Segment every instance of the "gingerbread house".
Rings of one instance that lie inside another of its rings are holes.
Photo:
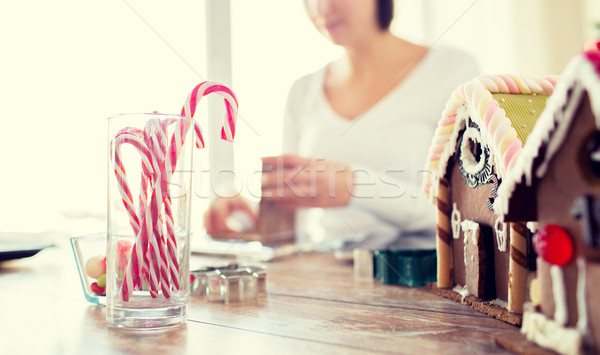
[[[531,234],[523,223],[505,223],[502,216],[494,208],[497,192],[507,174],[513,169],[527,139],[555,86],[556,78],[537,78],[503,75],[479,77],[458,87],[447,104],[435,133],[427,163],[427,170],[432,173],[424,181],[425,194],[437,204],[437,252],[438,258],[437,283],[431,287],[441,295],[457,300],[512,324],[520,324],[522,309],[526,294],[528,271],[535,263],[529,261],[528,242]]]
[[[539,119],[512,170],[506,175],[495,204],[495,210],[505,216],[505,222],[517,222],[525,220],[537,220],[537,233],[534,238],[534,244],[537,251],[537,276],[531,287],[531,297],[523,316],[522,333],[529,339],[541,346],[565,354],[590,353],[600,353],[600,306],[597,302],[596,292],[600,292],[600,52],[589,52],[574,58],[565,70],[553,95],[548,101],[546,110]]]

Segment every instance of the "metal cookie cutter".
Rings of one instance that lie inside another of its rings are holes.
[[[253,265],[249,265],[231,264],[223,267],[216,268],[210,267],[192,271],[190,273],[194,279],[192,283],[192,294],[196,296],[205,297],[208,302],[223,302],[226,304],[238,302],[253,302],[257,300],[259,294],[266,293],[266,270],[263,266]]]

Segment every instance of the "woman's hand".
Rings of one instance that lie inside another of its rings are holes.
[[[221,236],[224,238],[230,238],[232,233],[238,233],[241,231],[232,229],[227,223],[228,218],[232,216],[233,212],[246,212],[255,226],[257,221],[257,216],[254,210],[250,206],[248,202],[241,195],[229,198],[219,197],[212,202],[207,210],[204,214],[204,224],[207,234],[214,238],[218,238]]]
[[[262,198],[274,202],[283,207],[293,208],[302,207],[330,207],[347,205],[351,200],[354,187],[354,173],[347,165],[320,159],[309,159],[294,155],[286,155],[275,157],[263,157]]]

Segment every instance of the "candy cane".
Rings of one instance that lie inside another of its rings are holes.
[[[166,137],[160,125],[153,125],[150,120],[149,128],[145,133],[145,142],[141,141],[137,135],[126,129],[127,136],[119,135],[122,141],[129,140],[142,154],[144,162],[152,160],[155,167],[153,173],[144,168],[142,179],[144,183],[149,178],[151,183],[152,195],[149,208],[139,208],[146,213],[140,225],[138,216],[133,217],[132,198],[123,199],[132,220],[132,224],[135,232],[139,232],[132,253],[132,258],[126,270],[121,290],[121,294],[124,301],[128,300],[134,287],[141,285],[139,267],[140,261],[144,260],[144,266],[151,295],[156,298],[159,284],[165,298],[170,298],[169,288],[171,287],[170,276],[174,281],[175,289],[179,289],[179,277],[178,266],[170,269],[169,261],[162,236],[162,224],[160,218],[161,202],[166,202],[167,209],[166,213],[170,218],[172,232],[172,214],[170,206],[170,198],[163,199],[161,192],[167,190],[167,180],[162,178],[160,172],[165,171],[161,151],[166,150],[164,142]],[[131,196],[124,173],[121,179],[123,188],[127,196]],[[140,191],[140,201],[144,202],[145,191]],[[116,153],[117,159],[120,163],[120,148]],[[176,250],[171,250],[169,254],[174,255],[176,260]],[[143,190],[148,186],[143,183]]]
[[[139,232],[140,222],[135,210],[135,207],[132,195],[128,184],[124,166],[121,160],[121,145],[127,143],[131,145],[140,153],[142,161],[142,170],[144,175],[151,175],[153,172],[152,156],[143,141],[132,131],[126,129],[118,133],[115,139],[115,174],[117,179],[119,191],[122,197],[125,208],[127,211],[130,218],[130,223],[134,231],[135,236]]]
[[[138,258],[143,260],[145,273],[148,284],[150,295],[155,299],[158,295],[158,278],[159,272],[156,268],[152,267],[152,263],[147,258],[145,253],[151,254],[148,250],[148,239],[149,231],[150,209],[146,209],[146,214],[142,220],[142,226],[139,233],[136,237],[136,241],[132,250],[132,255],[126,269],[121,287],[121,296],[123,301],[127,302],[131,296],[134,286],[133,280],[135,280],[136,275],[140,275],[135,271],[137,260],[133,257]],[[139,257],[140,250],[142,250],[143,257]]]
[[[153,171],[144,168],[145,164],[143,162],[141,176],[138,209],[138,219],[143,220],[146,214],[146,209],[148,202],[148,194],[149,184]],[[152,285],[152,280],[148,279],[151,275],[149,273],[149,262],[147,252],[147,237],[140,239],[137,238],[138,234],[140,231],[140,226],[134,226],[134,235],[136,235],[136,242],[137,246],[136,251],[142,250],[142,263],[140,279],[148,281],[148,285]],[[144,135],[144,131],[138,128],[126,127],[119,132],[117,136],[124,134],[132,134],[135,141],[135,146],[142,155],[142,159],[146,161],[151,158],[148,150],[140,139],[143,139]],[[133,285],[135,289],[142,290],[142,282],[141,281]],[[155,298],[157,292],[151,292]],[[156,162],[151,164],[156,166]]]
[[[226,108],[226,117],[224,120],[221,130],[221,139],[232,142],[235,136],[235,126],[237,118],[237,114],[238,102],[233,92],[227,87],[218,83],[206,81],[196,86],[188,96],[181,113],[182,116],[188,118],[193,118],[195,113],[196,108],[200,98],[209,94],[215,93],[223,97]],[[195,120],[194,126],[196,141],[196,146],[200,148],[204,147],[205,145],[201,129],[198,123]]]
[[[174,225],[172,211],[172,206],[167,184],[171,179],[175,169],[189,126],[186,120],[177,120],[170,144],[166,150],[165,155],[161,154],[163,150],[160,144],[163,140],[163,136],[166,132],[166,125],[173,122],[165,122],[163,130],[155,129],[161,136],[158,141],[154,140],[152,151],[156,158],[160,161],[161,173],[164,177],[161,182],[161,186],[163,194],[163,201],[165,208],[167,235],[167,248],[168,264],[174,289],[179,290],[179,268],[177,260],[177,243],[174,231]],[[203,82],[195,87],[189,95],[182,109],[182,116],[187,118],[192,119],[195,113],[197,105],[199,101],[198,97],[202,97],[212,93],[216,93],[223,97],[226,107],[227,113],[227,117],[221,129],[221,138],[228,141],[232,141],[235,135],[235,127],[237,112],[237,100],[231,90],[226,86],[211,82]],[[198,123],[194,120],[194,126],[196,146],[202,149],[205,145],[201,129]],[[161,163],[164,155],[164,164]],[[232,103],[236,106],[234,110]]]
[[[157,297],[159,286],[165,299],[170,297],[170,289],[179,290],[179,267],[177,261],[177,246],[174,228],[172,205],[168,186],[173,174],[191,123],[193,123],[196,147],[203,148],[205,144],[200,126],[193,118],[199,99],[211,93],[215,93],[223,97],[226,109],[226,115],[221,130],[221,138],[231,142],[234,138],[238,103],[232,91],[225,86],[211,82],[205,82],[196,86],[188,96],[181,114],[185,119],[149,122],[144,131],[128,128],[117,134],[118,146],[124,143],[131,143],[142,155],[142,176],[139,200],[139,212],[136,216],[132,195],[127,183],[124,167],[121,160],[120,148],[115,150],[115,173],[123,202],[130,218],[130,223],[136,235],[136,240],[121,288],[122,300],[128,301],[135,286],[141,284],[140,278],[147,279],[152,297]],[[167,126],[175,122],[175,127],[168,145],[166,145]],[[166,236],[164,236],[162,218],[163,208],[166,227]],[[145,277],[141,277],[140,264],[146,273]],[[147,195],[150,189],[152,192],[149,201]]]
[[[157,187],[159,186],[161,190],[167,233],[167,238],[165,239],[166,249],[166,264],[169,270],[173,290],[179,290],[179,267],[177,259],[176,239],[174,231],[174,220],[172,210],[172,206],[168,184],[170,182],[172,173],[170,169],[166,169],[165,158],[167,148],[166,145],[166,131],[169,124],[174,121],[168,120],[161,122],[157,120],[151,120],[147,123],[145,131],[146,135],[145,137],[154,159],[158,161],[158,165],[160,168],[160,177],[156,180]]]
[[[140,198],[141,202],[140,211],[140,215],[143,221],[138,225],[132,224],[135,233],[137,237],[132,252],[131,266],[127,269],[123,284],[127,286],[123,290],[124,299],[129,297],[132,291],[132,287],[141,290],[142,286],[141,279],[147,279],[151,297],[157,297],[158,285],[161,279],[160,277],[161,271],[156,258],[152,261],[158,266],[154,267],[148,257],[149,254],[160,255],[165,253],[157,249],[162,247],[160,245],[149,242],[149,235],[154,236],[154,231],[156,230],[155,223],[158,223],[158,218],[154,218],[153,211],[149,211],[146,207],[146,191],[140,191]],[[155,162],[152,163],[152,155],[146,143],[139,137],[143,135],[143,131],[131,128],[126,128],[117,135],[117,147],[124,143],[131,143],[141,154],[143,163],[142,180],[142,189],[147,188],[148,179],[152,183],[157,178],[152,178],[154,171],[159,165]],[[116,156],[115,160],[120,160],[120,149],[116,151]],[[154,170],[145,169],[144,166],[155,166]],[[155,249],[149,253],[148,248],[149,244]],[[125,207],[131,213],[134,209]],[[145,278],[140,272],[145,271]],[[129,281],[133,279],[133,286]],[[125,186],[127,186],[127,182],[125,178]]]
[[[136,236],[141,232],[141,226],[140,219],[136,213],[132,195],[128,184],[124,166],[121,159],[121,146],[126,143],[131,145],[141,154],[143,174],[150,175],[153,171],[150,153],[143,142],[133,131],[127,130],[123,130],[115,137],[115,175],[117,180],[117,184],[125,208],[128,213],[130,221],[133,231]],[[144,268],[144,261],[147,243],[141,238],[136,238],[132,251],[129,270],[130,275],[127,281],[122,283],[130,286],[128,292],[132,292],[132,287],[141,288],[141,269]],[[128,283],[133,281],[133,284]]]
[[[166,298],[170,298],[170,284],[168,266],[168,259],[165,250],[165,246],[162,240],[162,225],[160,217],[162,198],[161,189],[159,186],[155,185],[151,196],[149,210],[150,218],[146,218],[151,224],[151,238],[149,238],[149,252],[151,263],[151,269],[155,272],[164,296]],[[158,184],[161,178],[160,173],[155,171],[156,176],[155,181]]]

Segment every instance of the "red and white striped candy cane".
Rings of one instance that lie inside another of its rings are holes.
[[[170,123],[177,122],[172,120],[166,120],[160,121],[156,119],[154,120],[149,120],[146,125],[145,134],[145,138],[155,161],[157,161],[160,169],[160,175],[155,182],[155,188],[161,188],[162,202],[164,207],[164,211],[166,230],[166,238],[164,238],[164,245],[166,245],[166,251],[167,265],[171,282],[170,284],[173,290],[179,290],[180,287],[179,282],[180,277],[177,257],[176,238],[174,231],[174,221],[172,209],[172,204],[168,184],[171,179],[172,172],[165,167],[167,135],[167,128]]]
[[[162,204],[162,198],[161,189],[158,185],[161,178],[159,170],[155,170],[155,174],[159,175],[155,179],[156,183],[152,191],[146,222],[151,229],[149,236],[149,251],[151,273],[155,274],[162,290],[162,293],[165,298],[170,298],[170,286],[168,264],[168,260],[165,249],[165,246],[162,240],[162,223],[160,219],[160,215]]]
[[[226,117],[221,130],[221,138],[227,141],[233,141],[235,134],[235,128],[238,104],[234,93],[226,86],[216,83],[207,81],[199,84],[190,92],[182,110],[181,115],[189,119],[193,119],[198,103],[202,97],[212,93],[218,94],[223,97],[226,108]],[[164,177],[164,181],[168,183],[171,179],[175,169],[189,126],[187,120],[178,120],[169,145],[167,148],[164,160],[164,165],[160,164],[161,168],[161,173]],[[177,262],[177,244],[174,229],[171,200],[167,190],[167,194],[163,198],[165,205],[165,211],[167,223],[167,249],[172,280],[179,280],[179,270]],[[196,146],[202,149],[205,145],[201,128],[197,121],[193,120],[194,126]],[[179,289],[179,284],[173,284],[174,289]],[[153,153],[159,149],[152,149]],[[163,165],[166,169],[162,169]]]
[[[134,255],[143,262],[143,270],[145,271],[144,278],[148,283],[149,293],[155,299],[158,295],[158,289],[160,273],[159,269],[154,267],[148,255],[151,255],[150,248],[148,248],[150,238],[148,236],[152,233],[151,224],[151,213],[149,208],[146,209],[146,214],[142,219],[141,227],[132,250],[132,255],[126,269],[123,281],[121,287],[121,296],[123,301],[127,302],[131,295],[134,287],[132,280],[136,274],[135,269],[135,265],[137,259],[134,259]],[[143,256],[139,256],[140,250],[142,251]],[[136,288],[141,290],[141,285]]]
[[[181,113],[182,116],[188,118],[193,118],[195,113],[196,108],[200,98],[209,94],[214,93],[223,97],[226,108],[226,115],[221,130],[221,139],[232,142],[235,136],[235,128],[237,117],[238,102],[234,94],[227,86],[214,82],[207,81],[197,85],[188,96]],[[201,129],[198,123],[194,121],[194,127],[197,147],[203,148],[205,145]]]
[[[142,164],[143,175],[151,175],[154,171],[151,154],[142,140],[141,140],[136,131],[129,129],[125,129],[118,133],[114,141],[115,147],[115,154],[114,158],[115,166],[115,175],[124,206],[129,216],[131,226],[136,237],[132,250],[130,261],[128,264],[122,285],[122,294],[124,300],[128,300],[134,288],[141,289],[142,281],[142,269],[148,270],[145,254],[147,250],[147,234],[144,229],[145,220],[141,221],[135,211],[135,207],[130,189],[128,184],[124,166],[121,159],[121,146],[124,144],[130,144],[140,153]]]
[[[142,164],[142,172],[140,182],[140,190],[138,200],[138,212],[137,216],[140,222],[143,224],[143,219],[146,214],[146,210],[148,202],[148,191],[150,187],[149,184],[154,172],[144,168],[144,164]],[[133,285],[135,289],[142,290],[143,286],[142,280],[147,280],[149,285],[151,284],[149,278],[149,264],[147,252],[147,238],[141,239],[137,239],[140,227],[139,229],[134,226],[134,234],[136,237],[136,243],[138,247],[136,251],[143,251],[143,264],[140,260],[141,266],[141,272],[140,281]],[[139,140],[144,138],[144,131],[137,128],[127,127],[120,131],[118,135],[126,133],[134,135],[136,140],[137,138],[136,146],[143,146],[144,143]],[[148,150],[142,147],[143,155],[141,156],[146,157],[148,154]],[[143,248],[140,247],[143,240],[144,242]],[[152,162],[152,165],[156,166],[156,162]]]
[[[124,168],[120,156],[120,150],[116,153],[115,164],[115,172],[123,201],[130,217],[130,222],[137,237],[122,285],[121,295],[124,301],[129,300],[134,286],[141,283],[140,263],[145,267],[151,295],[156,298],[159,285],[165,298],[170,298],[170,289],[179,290],[179,268],[177,262],[177,246],[174,230],[173,213],[168,185],[174,172],[191,121],[194,125],[196,146],[202,148],[205,144],[200,126],[193,118],[200,98],[214,92],[223,97],[226,109],[226,115],[221,131],[221,138],[230,142],[234,140],[238,105],[234,93],[226,86],[211,82],[203,82],[195,87],[187,98],[181,114],[186,119],[176,120],[166,120],[159,123],[151,123],[141,139],[139,130],[127,129],[123,133],[120,144],[125,142],[130,143],[140,151],[143,163],[143,173],[141,186],[139,215],[136,215],[132,196],[128,186]],[[166,145],[167,126],[176,123],[170,142]],[[164,208],[167,237],[163,238],[162,208]],[[149,202],[147,196],[149,188],[152,192]],[[173,280],[173,285],[168,281]]]
[[[153,170],[152,157],[145,144],[135,132],[128,128],[119,132],[116,137],[114,142],[115,146],[115,175],[118,183],[117,185],[123,201],[125,209],[127,210],[134,233],[136,236],[140,227],[140,221],[138,215],[136,214],[135,207],[131,191],[128,184],[126,174],[121,158],[121,146],[126,143],[131,145],[140,153],[142,162],[142,171],[144,175],[149,175],[153,174]]]

